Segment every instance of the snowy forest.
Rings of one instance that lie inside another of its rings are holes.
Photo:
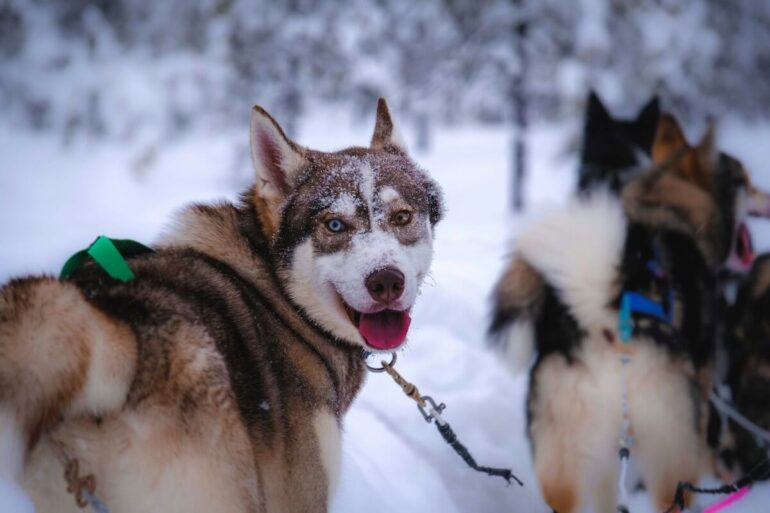
[[[585,0],[569,2],[558,0],[338,0],[239,1],[235,0],[3,0],[0,4],[0,114],[15,125],[58,132],[66,141],[79,137],[127,139],[146,136],[165,138],[202,127],[219,127],[242,123],[252,102],[258,101],[293,128],[313,105],[330,102],[357,115],[367,113],[377,96],[385,96],[412,123],[454,123],[471,120],[502,124],[513,119],[513,87],[522,79],[531,118],[538,120],[555,120],[580,113],[587,88],[598,88],[611,106],[639,105],[655,91],[662,95],[665,107],[690,120],[729,114],[753,118],[767,116],[770,106],[770,3],[751,0]],[[524,58],[515,48],[522,43]]]
[[[66,259],[101,235],[155,245],[174,212],[192,202],[234,201],[256,179],[249,152],[249,115],[254,104],[263,106],[298,144],[323,151],[370,144],[377,97],[385,97],[411,156],[442,187],[447,215],[436,227],[432,266],[413,311],[408,343],[398,355],[398,370],[424,393],[447,405],[443,415],[480,464],[511,469],[525,484],[520,487],[470,471],[386,374],[371,374],[343,420],[341,478],[331,512],[551,513],[539,495],[526,428],[527,375],[513,376],[490,346],[491,293],[530,217],[573,201],[586,100],[590,90],[597,91],[614,117],[631,118],[654,95],[681,120],[689,142],[700,140],[708,120],[717,120],[717,147],[743,162],[757,188],[770,189],[770,0],[0,0],[0,284],[26,274],[57,275]],[[764,482],[724,513],[768,513],[770,483]],[[631,513],[660,513],[632,476],[628,478]],[[757,253],[770,252],[770,221],[748,220]],[[519,157],[526,166],[526,181],[512,178]],[[700,495],[696,507],[708,507],[717,499]],[[704,487],[722,484],[713,474],[701,480]],[[523,213],[510,209],[519,200]],[[615,454],[616,438],[607,441]]]

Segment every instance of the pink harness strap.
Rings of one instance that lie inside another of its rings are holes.
[[[737,502],[745,496],[749,492],[750,488],[748,485],[735,492],[727,497],[721,501],[714,504],[708,507],[704,511],[704,513],[717,513],[723,510],[733,504]]]

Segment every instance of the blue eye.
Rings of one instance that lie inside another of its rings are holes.
[[[331,219],[325,222],[325,225],[328,230],[333,233],[339,233],[343,232],[346,228],[345,223],[339,219]]]

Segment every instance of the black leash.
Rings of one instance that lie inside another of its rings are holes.
[[[673,503],[664,513],[672,513],[678,508],[682,511],[685,507],[685,492],[698,494],[721,495],[728,495],[736,492],[759,481],[770,478],[770,460],[766,457],[755,466],[745,476],[731,484],[713,488],[701,488],[687,482],[680,482],[677,487]]]
[[[364,362],[369,370],[376,373],[386,372],[402,389],[407,396],[416,402],[419,410],[426,422],[431,423],[435,420],[435,424],[442,437],[446,442],[464,461],[470,468],[478,472],[484,473],[492,477],[502,477],[509,485],[513,479],[520,486],[524,486],[523,482],[509,469],[495,468],[479,465],[467,449],[458,439],[450,424],[444,420],[441,414],[446,407],[443,403],[437,404],[431,396],[421,396],[416,386],[401,376],[394,368],[397,358],[396,353],[392,353],[390,364],[381,360],[381,367],[373,367]],[[369,355],[365,352],[364,359]]]
[[[485,473],[492,477],[496,476],[501,477],[509,483],[513,480],[520,486],[524,486],[523,482],[513,474],[510,469],[501,469],[478,465],[475,460],[464,445],[460,443],[451,427],[448,423],[440,424],[437,420],[436,425],[438,430],[444,439],[466,463],[469,467],[479,472]]]

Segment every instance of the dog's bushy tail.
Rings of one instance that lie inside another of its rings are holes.
[[[505,356],[505,361],[516,371],[526,369],[536,348],[535,329],[539,322],[549,322],[540,318],[544,300],[550,289],[581,328],[589,330],[606,322],[607,308],[610,303],[625,241],[627,221],[618,199],[602,191],[577,199],[569,206],[544,216],[521,233],[510,261],[496,284],[493,294],[493,311],[489,332],[491,341]]]
[[[490,343],[502,356],[505,363],[515,375],[527,369],[534,354],[535,344],[534,337],[535,329],[534,324],[544,290],[544,282],[541,275],[519,255],[515,254],[496,284],[492,298],[492,317],[488,332]]]

